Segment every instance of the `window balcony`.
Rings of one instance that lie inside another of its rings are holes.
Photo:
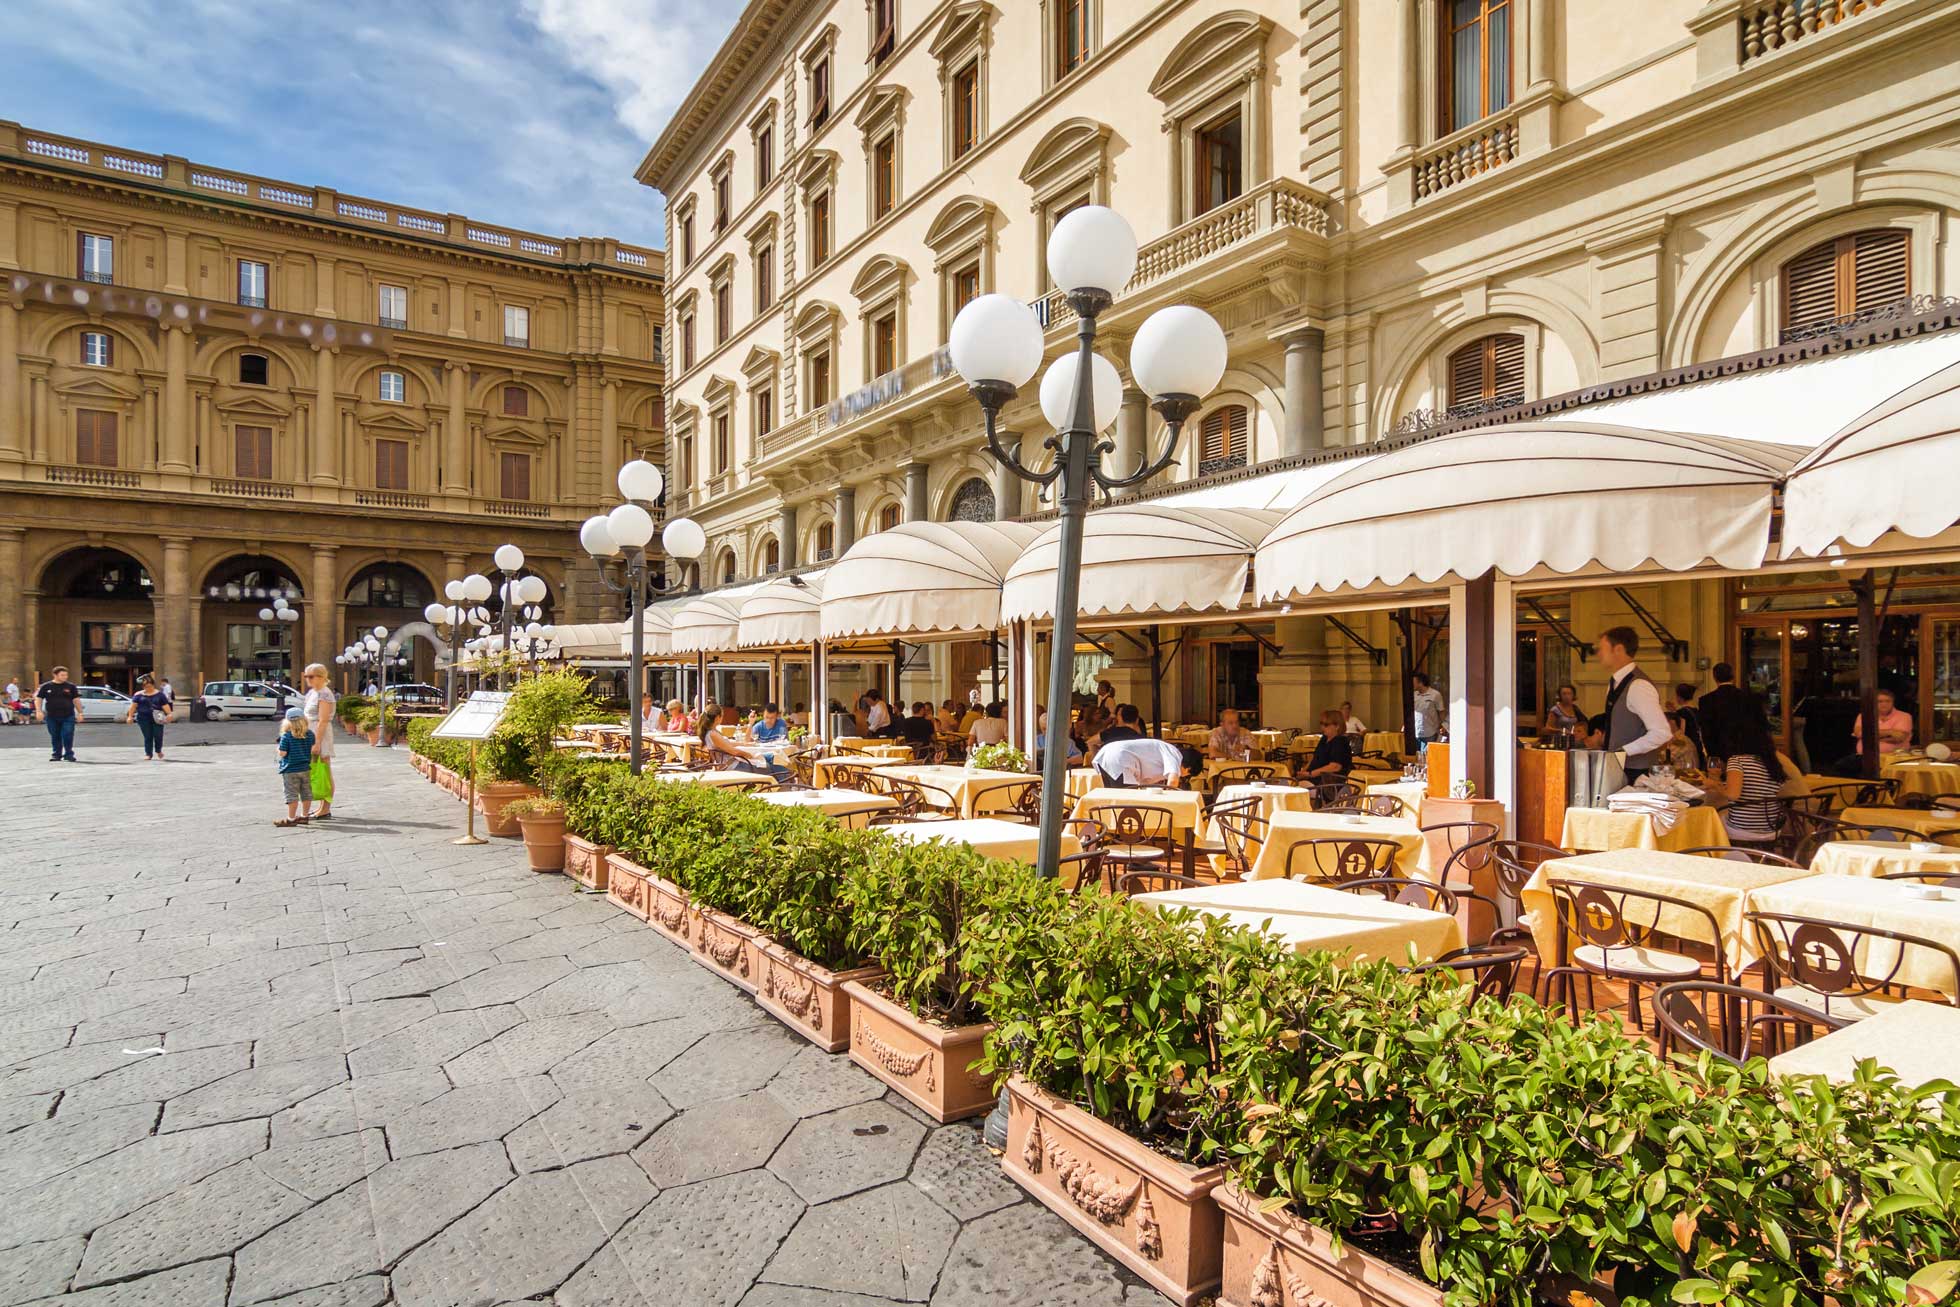
[[[90,270],[83,270],[80,275],[81,280],[99,284],[113,284],[113,274],[110,272]]]
[[[242,306],[258,308],[264,308],[268,305],[265,295],[253,295],[241,293],[236,301]]]
[[[530,343],[527,336],[504,335],[503,342],[505,346],[515,348],[529,348]]]
[[[1414,162],[1414,194],[1417,203],[1484,174],[1516,159],[1519,153],[1519,131],[1517,110],[1512,108],[1491,116],[1439,140],[1418,152]]]
[[[379,318],[379,325],[385,328],[400,330],[406,330],[409,326],[408,320],[403,318],[384,316]]]

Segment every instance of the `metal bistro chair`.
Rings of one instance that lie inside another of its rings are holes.
[[[1398,818],[1405,817],[1413,819],[1416,815],[1402,797],[1392,794],[1378,794],[1372,795],[1363,793],[1358,804],[1361,814],[1387,818]]]
[[[1577,1009],[1577,980],[1583,976],[1587,982],[1588,1009],[1596,1007],[1593,977],[1621,980],[1628,984],[1629,1008],[1637,1029],[1643,1029],[1639,987],[1703,978],[1703,962],[1689,953],[1660,946],[1659,918],[1666,912],[1674,916],[1671,933],[1678,934],[1683,919],[1705,925],[1708,939],[1714,942],[1714,980],[1724,984],[1730,983],[1718,923],[1706,908],[1678,897],[1617,886],[1552,878],[1547,882],[1555,904],[1562,941],[1577,936],[1583,943],[1571,950],[1570,961],[1544,973],[1547,1001],[1554,1001],[1559,983],[1563,980],[1570,1008]]]
[[[1342,882],[1396,876],[1399,847],[1395,841],[1358,837],[1354,838],[1314,838],[1301,841],[1287,848],[1283,871],[1285,877],[1333,887]]]
[[[1681,854],[1701,856],[1717,860],[1746,861],[1763,866],[1791,868],[1801,872],[1806,870],[1804,865],[1764,847],[1742,844],[1727,846],[1699,846],[1677,850]]]
[[[1750,988],[1702,981],[1685,981],[1661,986],[1653,998],[1662,1052],[1707,1051],[1722,1061],[1738,1067],[1754,1056],[1772,1056],[1808,1042],[1819,1032],[1829,1033],[1847,1024]],[[1711,1005],[1720,1015],[1711,1020]]]
[[[897,812],[914,821],[952,820],[959,815],[950,796],[917,782],[873,770],[868,779],[871,792],[894,799],[898,804]]]
[[[1197,878],[1176,873],[1163,868],[1151,868],[1124,872],[1116,876],[1116,893],[1126,897],[1144,893],[1160,892],[1181,888],[1203,887],[1212,883]]]
[[[1800,864],[1807,865],[1814,860],[1817,851],[1824,843],[1869,841],[1893,843],[1909,843],[1919,837],[1908,829],[1866,825],[1819,817],[1798,818],[1805,829],[1792,856]]]
[[[1214,795],[1231,785],[1239,785],[1271,778],[1280,770],[1268,763],[1259,762],[1233,764],[1217,768],[1209,777]]]
[[[1407,969],[1411,975],[1442,971],[1470,974],[1472,986],[1472,997],[1491,997],[1501,1003],[1508,1002],[1514,993],[1519,972],[1529,953],[1525,948],[1484,945],[1470,946],[1450,951],[1427,963]]]
[[[1216,805],[1211,815],[1218,825],[1223,856],[1227,865],[1227,871],[1241,879],[1247,876],[1267,838],[1269,823],[1259,812],[1259,802],[1255,797]]]
[[[1314,811],[1360,814],[1361,786],[1352,782],[1342,781],[1315,784],[1311,785],[1311,805]]]
[[[990,808],[988,815],[1030,825],[1038,825],[1040,820],[1042,782],[1039,777],[1025,781],[1003,782],[981,791],[976,800],[983,798],[990,804],[1001,805]]]
[[[814,764],[820,754],[820,749],[814,748],[793,749],[784,755],[784,761],[791,773],[796,785],[808,789],[818,788],[814,776]]]
[[[1453,916],[1457,910],[1457,897],[1448,890],[1432,883],[1395,876],[1365,878],[1339,882],[1332,887],[1342,892],[1367,897],[1378,897],[1389,902],[1400,903]]]
[[[1067,885],[1073,875],[1072,890],[1081,894],[1093,886],[1100,890],[1104,888],[1105,872],[1104,858],[1100,850],[1091,848],[1077,854],[1060,857],[1057,876]]]
[[[1167,808],[1144,805],[1104,806],[1098,807],[1096,819],[1104,825],[1106,833],[1100,851],[1113,876],[1119,877],[1141,868],[1168,868],[1174,837],[1175,823],[1173,813]]]
[[[1875,879],[1893,881],[1905,881],[1944,888],[1953,888],[1960,887],[1960,872],[1948,873],[1933,871],[1905,871],[1882,873]]]
[[[1768,972],[1765,988],[1779,1001],[1815,1012],[1834,1022],[1855,1022],[1877,1014],[1905,997],[1906,985],[1900,979],[1910,949],[1923,949],[1945,960],[1949,975],[1948,995],[1960,995],[1960,954],[1941,942],[1886,929],[1796,915],[1751,911],[1745,921],[1754,929]]]
[[[828,784],[832,787],[853,789],[869,793],[880,793],[872,788],[870,779],[877,769],[866,763],[830,761],[827,766]]]

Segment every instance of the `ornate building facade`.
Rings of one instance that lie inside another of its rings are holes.
[[[182,688],[210,680],[295,674],[304,661],[330,659],[357,631],[412,623],[448,579],[488,568],[491,550],[512,540],[551,587],[550,609],[563,621],[600,615],[603,591],[577,570],[576,523],[613,502],[612,470],[636,453],[662,458],[662,254],[602,238],[555,238],[0,123],[0,674],[29,681],[59,662],[82,679],[121,687],[152,667]],[[276,591],[302,614],[293,630],[257,617]],[[431,671],[432,644],[411,640],[421,674]]]
[[[982,454],[979,415],[942,351],[951,318],[972,295],[1000,290],[1037,303],[1055,356],[1073,327],[1043,267],[1047,231],[1073,204],[1108,203],[1129,217],[1142,243],[1136,275],[1100,323],[1112,362],[1124,366],[1128,333],[1157,306],[1196,302],[1226,327],[1232,356],[1223,384],[1196,417],[1171,482],[1311,459],[1460,416],[1769,346],[1848,318],[1955,294],[1960,226],[1960,5],[1950,0],[1656,0],[1638,12],[1573,0],[1151,0],[753,0],[638,172],[668,198],[671,479],[711,539],[709,583],[837,555],[855,538],[906,519],[1039,512]],[[1264,665],[1303,649],[1347,676],[1356,702],[1384,717],[1396,690],[1344,634],[1310,618],[1280,621],[1278,646],[1218,655]],[[1733,649],[1733,618],[1718,588],[1664,614],[1702,661]],[[1134,461],[1154,420],[1131,390],[1115,430],[1119,466]],[[1576,628],[1628,618],[1609,592],[1574,598]],[[1183,681],[1202,716],[1226,673],[1195,664]],[[1032,446],[1046,433],[1031,392],[1005,413]],[[1363,615],[1364,644],[1400,639],[1384,615]]]

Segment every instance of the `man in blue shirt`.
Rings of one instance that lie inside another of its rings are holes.
[[[781,717],[778,705],[772,701],[763,705],[761,721],[754,724],[750,730],[750,738],[754,743],[770,743],[786,740],[788,733],[788,725]]]

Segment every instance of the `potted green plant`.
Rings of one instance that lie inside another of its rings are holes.
[[[754,947],[758,956],[757,1001],[782,1022],[828,1052],[842,1052],[850,1043],[852,1002],[846,986],[874,982],[882,973],[854,943],[852,918],[842,899],[843,884],[867,863],[887,837],[874,831],[846,830],[830,819],[809,810],[779,808],[752,797],[737,796],[743,804],[782,825],[779,855],[754,868],[746,886],[742,915],[757,931]]]
[[[994,770],[1018,772],[1030,771],[1030,761],[1027,754],[1005,740],[979,746],[969,753],[966,763],[967,770]]]
[[[594,707],[588,678],[567,669],[525,677],[511,694],[495,731],[479,748],[478,805],[490,835],[507,837],[519,835],[519,827],[504,811],[509,803],[544,792],[539,785],[541,769],[554,752],[553,740]]]
[[[558,873],[563,870],[565,854],[564,836],[565,824],[565,805],[561,800],[537,794],[505,805],[504,816],[518,822],[525,845],[530,868],[534,872]]]

